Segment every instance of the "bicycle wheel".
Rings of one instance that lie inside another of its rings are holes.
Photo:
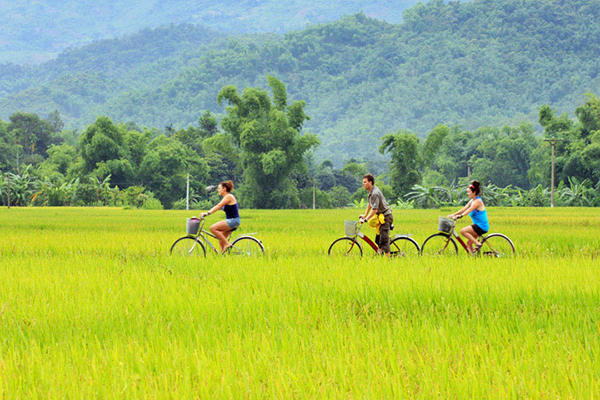
[[[495,233],[488,236],[482,241],[482,247],[478,251],[478,255],[483,257],[502,258],[508,258],[513,257],[515,253],[515,249],[513,244],[511,240],[506,236],[502,234]]]
[[[391,252],[391,257],[414,257],[420,255],[420,251],[418,243],[413,239],[409,237],[399,237],[392,240],[390,244]]]
[[[457,245],[455,241],[452,237],[442,233],[438,233],[430,236],[426,239],[422,246],[421,250],[421,254],[424,255],[440,257],[447,256],[458,256],[458,249]]]
[[[260,256],[264,254],[264,247],[260,241],[256,238],[247,236],[248,237],[241,237],[237,239],[233,242],[231,247],[227,250],[228,254],[232,255],[247,256]]]
[[[328,255],[334,257],[347,257],[358,258],[362,257],[362,249],[359,243],[350,238],[346,237],[342,237],[334,241],[330,246],[328,250]]]
[[[174,242],[170,249],[170,253],[172,256],[183,257],[185,256],[190,257],[206,257],[206,250],[204,244],[200,241],[193,237],[186,236],[180,238]]]

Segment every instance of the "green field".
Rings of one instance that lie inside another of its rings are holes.
[[[210,256],[205,259],[172,259],[167,252],[172,241],[184,233],[185,217],[199,212],[64,208],[0,209],[0,398],[394,398],[597,398],[600,394],[600,209],[539,209],[489,208],[492,230],[505,233],[515,241],[518,255],[515,259],[475,259],[464,254],[452,259],[418,258],[386,260],[368,255],[360,260],[329,259],[325,254],[329,244],[343,233],[343,220],[357,217],[361,210],[242,211],[243,232],[257,232],[267,248],[267,257],[256,259]],[[394,211],[396,233],[410,233],[420,243],[437,228],[437,217],[451,210]]]

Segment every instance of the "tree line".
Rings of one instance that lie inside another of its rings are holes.
[[[547,206],[550,200],[550,146],[543,140],[549,138],[561,139],[556,148],[556,174],[557,204],[567,206],[600,206],[600,100],[590,92],[571,118],[567,113],[559,114],[545,104],[538,112],[543,134],[538,134],[532,123],[523,122],[516,126],[482,127],[468,132],[459,126],[437,125],[422,141],[415,132],[401,130],[384,135],[373,146],[390,161],[384,168],[369,158],[347,158],[339,169],[331,160],[316,161],[315,154],[320,138],[303,130],[310,117],[305,112],[305,101],[289,101],[285,85],[274,76],[266,76],[270,90],[248,87],[241,92],[233,85],[221,87],[216,100],[226,110],[220,120],[208,110],[202,112],[196,123],[184,129],[139,127],[134,123],[115,122],[103,115],[80,133],[66,129],[57,110],[44,118],[32,113],[16,112],[6,121],[0,120],[0,204],[7,205],[9,194],[12,206],[85,206],[96,205],[153,208],[184,208],[186,203],[186,193],[189,175],[192,208],[206,208],[217,200],[217,194],[208,192],[206,187],[230,179],[236,183],[241,204],[249,208],[364,207],[365,193],[361,186],[362,176],[368,172],[376,174],[378,185],[393,205],[400,208],[431,207],[462,204],[466,199],[464,187],[469,179],[477,179],[485,184],[484,196],[490,205],[521,206]]]
[[[283,35],[274,34],[223,36],[196,26],[170,26],[142,32],[120,40],[104,41],[65,53],[51,62],[32,68],[0,65],[0,118],[6,119],[18,109],[45,115],[57,108],[68,128],[80,128],[94,122],[97,115],[105,115],[116,121],[134,121],[143,126],[165,127],[172,124],[176,130],[197,122],[199,109],[221,113],[215,95],[222,87],[232,84],[240,88],[263,86],[265,75],[273,75],[285,82],[291,96],[306,100],[306,111],[312,118],[303,126],[320,137],[321,143],[315,155],[321,160],[329,159],[340,168],[347,159],[366,156],[379,162],[379,167],[384,169],[386,160],[373,144],[386,132],[410,129],[422,138],[440,124],[459,125],[470,131],[485,125],[515,125],[523,119],[537,125],[540,105],[550,104],[561,112],[574,110],[582,101],[585,91],[600,91],[600,40],[600,0],[480,0],[465,2],[434,0],[407,9],[402,24],[390,24],[358,13],[330,23],[314,25]]]

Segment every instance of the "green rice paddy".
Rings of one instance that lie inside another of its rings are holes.
[[[0,210],[0,398],[129,398],[406,398],[410,399],[485,398],[596,398],[600,396],[600,209],[563,209],[489,208],[491,231],[506,234],[514,241],[518,255],[512,259],[479,259],[467,256],[439,259],[424,257],[384,260],[368,250],[361,260],[331,259],[325,254],[330,243],[344,233],[344,219],[355,219],[363,210],[242,211],[242,232],[256,232],[268,251],[264,258],[248,259],[210,255],[205,259],[170,258],[169,245],[185,232],[185,218],[201,212],[146,211],[99,208],[14,208]],[[421,245],[427,236],[437,230],[437,216],[449,214],[450,209],[394,211],[396,233],[410,233]],[[223,215],[209,216],[209,222],[218,221]],[[375,231],[365,227],[363,231],[372,237]]]

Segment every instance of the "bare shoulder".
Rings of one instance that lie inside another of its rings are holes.
[[[232,194],[227,194],[224,198],[224,199],[228,205],[233,205],[237,203],[237,201],[234,195]]]

